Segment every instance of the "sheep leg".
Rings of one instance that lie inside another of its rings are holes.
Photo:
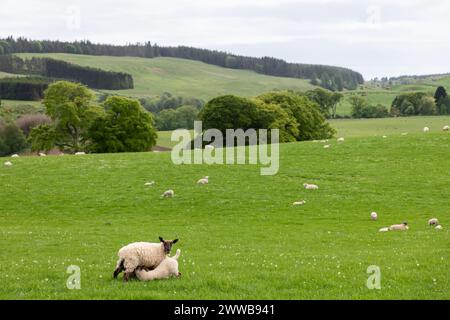
[[[136,261],[132,260],[126,260],[125,262],[124,260],[124,265],[125,271],[123,280],[126,282],[130,280],[134,274],[135,271],[138,266],[138,264]]]
[[[114,279],[116,279],[119,274],[124,270],[124,260],[120,259],[118,262],[113,274]]]

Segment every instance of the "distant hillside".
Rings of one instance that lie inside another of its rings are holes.
[[[147,58],[164,57],[169,57],[195,60],[222,67],[236,69],[251,70],[261,74],[310,80],[315,84],[331,90],[356,89],[358,85],[365,82],[361,74],[350,69],[332,66],[292,63],[271,57],[264,57],[260,58],[237,55],[225,52],[181,46],[175,47],[164,47],[148,42],[144,44],[131,44],[123,46],[100,44],[94,44],[89,41],[67,42],[44,40],[43,41],[9,37],[0,41],[0,54],[15,53],[60,53],[113,56],[130,56]]]
[[[314,88],[307,80],[263,75],[252,71],[223,68],[191,60],[172,58],[156,58],[150,59],[134,57],[119,57],[70,54],[42,54],[26,53],[28,54],[16,54],[22,58],[41,57],[48,57],[69,62],[78,65],[98,68],[111,71],[128,73],[132,75],[134,82],[134,89],[116,91],[110,90],[102,90],[102,92],[109,92],[127,96],[140,97],[160,95],[166,92],[185,97],[194,97],[206,100],[222,94],[233,94],[245,96],[253,96],[276,89],[288,89],[304,91]]]

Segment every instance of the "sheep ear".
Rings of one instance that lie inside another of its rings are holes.
[[[164,242],[163,238],[161,237],[159,237],[160,242]]]
[[[180,239],[175,239],[174,241],[173,239],[173,244],[177,243],[179,240]]]

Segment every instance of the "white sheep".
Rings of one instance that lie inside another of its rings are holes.
[[[170,198],[174,197],[174,191],[172,190],[168,190],[164,192],[161,196],[163,198]]]
[[[39,153],[38,155],[41,157],[43,157],[48,156],[44,153]]]
[[[385,139],[388,137],[385,135],[383,136],[381,137]]]
[[[119,259],[113,274],[115,279],[122,271],[125,271],[123,281],[128,281],[138,267],[142,267],[154,269],[163,261],[170,252],[173,244],[177,243],[179,239],[171,240],[165,240],[161,237],[159,237],[160,243],[137,242],[129,244],[121,248],[118,252]]]
[[[307,204],[306,203],[306,201],[304,200],[300,201],[298,201],[293,203],[294,206],[299,206]]]
[[[424,127],[423,130],[424,133],[426,133],[430,131],[430,128],[428,127]]]
[[[370,214],[372,220],[375,221],[378,219],[378,216],[376,212],[372,212],[371,215]]]
[[[337,138],[337,142],[344,142],[345,140],[346,139],[342,137],[338,139]]]
[[[136,269],[135,273],[138,279],[142,281],[148,281],[160,279],[166,279],[172,277],[180,277],[181,275],[178,268],[178,258],[180,257],[181,251],[180,249],[177,249],[176,254],[172,257],[167,256],[154,270],[146,270],[146,268],[140,269],[142,268]]]
[[[443,127],[443,131],[446,132],[446,131],[450,131],[450,127],[447,125]]]
[[[16,158],[21,157],[17,154],[13,154],[12,156],[11,154],[11,158]]]
[[[409,229],[408,224],[409,223],[405,222],[401,224],[392,225],[389,227],[383,228],[379,230],[380,232],[395,231],[405,231]]]
[[[3,164],[8,167],[9,167],[13,166],[13,163],[9,161],[8,161]]]
[[[143,185],[146,186],[152,186],[156,183],[153,181],[149,181],[151,182],[147,182]]]
[[[209,176],[206,176],[202,178],[197,181],[197,184],[202,184],[202,185],[210,183],[209,182]]]
[[[304,183],[303,185],[306,190],[316,190],[320,188],[318,186],[314,184]]]
[[[324,149],[327,149],[331,147],[331,145],[324,145]]]
[[[428,221],[428,225],[431,226],[435,226],[439,225],[439,222],[437,218],[433,218],[429,220]]]
[[[73,155],[86,155],[86,153],[84,152],[77,152]]]
[[[443,229],[442,225],[438,225],[434,228],[438,230],[442,230]]]

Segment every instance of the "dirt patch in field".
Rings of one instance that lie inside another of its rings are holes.
[[[166,71],[160,68],[156,68],[157,67],[153,68],[145,68],[151,73],[157,74],[159,75],[163,75],[167,74]]]

